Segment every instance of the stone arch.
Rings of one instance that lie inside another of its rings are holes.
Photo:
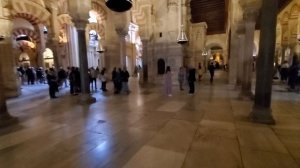
[[[217,43],[211,43],[207,45],[206,46],[207,51],[208,50],[212,48],[213,47],[219,47],[223,49],[224,50],[223,46],[221,44]]]
[[[285,12],[282,17],[281,22],[283,23],[287,23],[289,20],[290,14],[287,12]]]
[[[27,20],[34,25],[36,25],[40,23],[46,23],[51,14],[41,5],[35,2],[25,0],[19,1],[21,0],[12,0],[12,8],[13,8],[12,12],[12,16],[15,18],[19,17]]]
[[[94,0],[92,1],[92,5],[91,10],[92,10],[98,13],[99,18],[102,22],[106,21],[107,17],[107,13],[106,10],[102,7],[103,6],[96,1]]]
[[[294,4],[291,8],[290,13],[290,18],[295,18],[296,17],[297,19],[300,10],[298,4]]]
[[[39,43],[40,42],[39,35],[34,31],[27,28],[18,28],[13,30],[13,34],[12,35],[14,40],[16,40],[18,36],[22,35],[26,35],[31,38],[31,39],[37,43]]]

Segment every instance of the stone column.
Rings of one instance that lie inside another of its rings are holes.
[[[250,116],[253,121],[266,124],[275,124],[272,114],[271,105],[272,86],[273,74],[273,67],[275,47],[276,37],[276,26],[278,6],[278,0],[262,0],[261,19],[261,27],[260,42],[259,49],[260,47],[259,54],[257,60],[256,88],[255,93],[255,98],[253,110]]]
[[[78,42],[79,60],[80,69],[81,87],[81,91],[82,95],[81,99],[81,103],[93,103],[97,100],[91,96],[90,93],[90,89],[88,73],[88,69],[87,52],[87,47],[85,31],[86,26],[87,22],[83,21],[77,21],[75,20],[74,22],[77,29],[78,37]]]
[[[70,66],[78,67],[79,66],[79,62],[78,49],[77,51],[78,46],[77,39],[77,35],[76,28],[73,27],[75,26],[69,25],[67,27],[68,46],[70,63]]]
[[[240,94],[240,98],[249,98],[253,97],[252,90],[251,92],[252,84],[251,86],[252,81],[253,65],[253,56],[254,40],[255,26],[256,22],[257,10],[254,8],[248,9],[250,8],[246,8],[244,12],[245,35],[245,43],[243,43],[245,46],[245,50],[243,62],[243,66],[242,85]]]
[[[0,52],[1,50],[0,57],[1,58],[0,65],[0,127],[12,124],[13,123],[17,122],[17,118],[11,116],[8,112],[6,102],[6,97],[11,96],[16,96],[20,93],[17,93],[17,95],[15,95],[16,87],[15,89],[17,78],[14,74],[15,74],[13,70],[14,66],[10,63],[15,59],[11,56],[13,55],[8,55],[7,51],[11,53],[12,52],[12,48],[10,43],[11,39],[5,39],[7,40],[0,41]],[[3,61],[4,56],[5,58],[9,58],[11,59],[7,61]],[[11,79],[5,79],[9,76],[13,77],[11,81]],[[11,84],[12,85],[8,88],[6,86],[7,84]],[[12,75],[8,75],[6,74],[11,74]],[[10,87],[12,90],[9,89]],[[2,71],[5,70],[4,72]],[[14,95],[9,95],[12,94]]]
[[[120,67],[122,68],[126,67],[127,69],[126,60],[126,51],[127,47],[126,45],[126,41],[125,36],[126,38],[127,33],[123,32],[118,32],[120,45]]]
[[[245,56],[245,27],[243,23],[241,23],[238,25],[237,32],[239,40],[238,41],[238,49],[237,66],[237,73],[236,86],[241,86],[242,82],[243,75],[244,69],[244,64],[243,64]]]
[[[232,26],[231,32],[230,49],[229,66],[229,84],[235,85],[237,81],[238,68],[237,68],[239,53],[239,38],[237,34],[234,26]]]
[[[37,55],[38,53],[37,60],[37,65],[40,67],[44,67],[44,61],[43,54],[46,48],[46,43],[44,33],[44,25],[40,24],[39,24],[35,26],[35,29],[38,30],[39,38],[39,43],[37,45]]]
[[[0,14],[0,27],[1,27],[0,31],[0,35],[4,35],[6,39],[0,40],[0,65],[1,70],[0,76],[2,76],[3,80],[3,81],[2,85],[4,90],[0,90],[5,97],[16,97],[20,95],[21,93],[19,76],[16,70],[16,64],[15,62],[16,60],[14,56],[13,51],[12,36],[11,38],[12,32],[12,28],[13,24],[11,20],[8,18],[3,18]]]
[[[53,3],[51,3],[51,14],[50,18],[51,24],[51,32],[50,32],[48,37],[49,39],[48,47],[52,49],[53,54],[54,58],[54,64],[56,68],[60,68],[58,67],[61,66],[61,61],[59,57],[58,45],[59,41],[59,32],[58,17],[57,19],[58,13],[58,7]]]

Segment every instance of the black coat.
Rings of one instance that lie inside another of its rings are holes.
[[[196,69],[192,68],[193,69],[189,69],[188,74],[188,82],[195,82],[196,80],[196,76],[195,78],[196,74]]]

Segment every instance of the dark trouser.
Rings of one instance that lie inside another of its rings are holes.
[[[210,83],[213,83],[214,73],[210,73]]]
[[[70,81],[70,94],[74,94],[74,83]]]
[[[106,82],[102,82],[102,83],[101,87],[102,91],[107,91],[106,86]]]
[[[192,94],[195,92],[195,86],[193,81],[189,81],[189,89],[190,87],[189,93]]]
[[[97,82],[96,78],[91,78],[90,80],[90,84],[93,91],[93,88],[95,88],[96,91],[97,89]],[[93,86],[94,84],[94,87]]]
[[[55,93],[57,90],[56,85],[54,84],[49,84],[49,94],[51,98],[55,98],[56,96],[55,97]]]
[[[184,90],[183,87],[183,81],[179,81],[179,84],[180,90]]]

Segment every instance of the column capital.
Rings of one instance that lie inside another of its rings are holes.
[[[240,0],[239,3],[241,6],[243,10],[243,18],[245,21],[249,21],[256,22],[256,20],[259,14],[262,3],[261,0]]]
[[[77,20],[73,19],[74,24],[77,30],[85,30],[86,26],[87,26],[88,22],[87,20]]]
[[[168,0],[167,5],[168,7],[173,6],[177,6],[178,4],[177,0]]]
[[[259,14],[259,9],[253,8],[247,8],[246,10],[245,8],[243,15],[243,19],[247,22],[256,22],[256,20]]]

